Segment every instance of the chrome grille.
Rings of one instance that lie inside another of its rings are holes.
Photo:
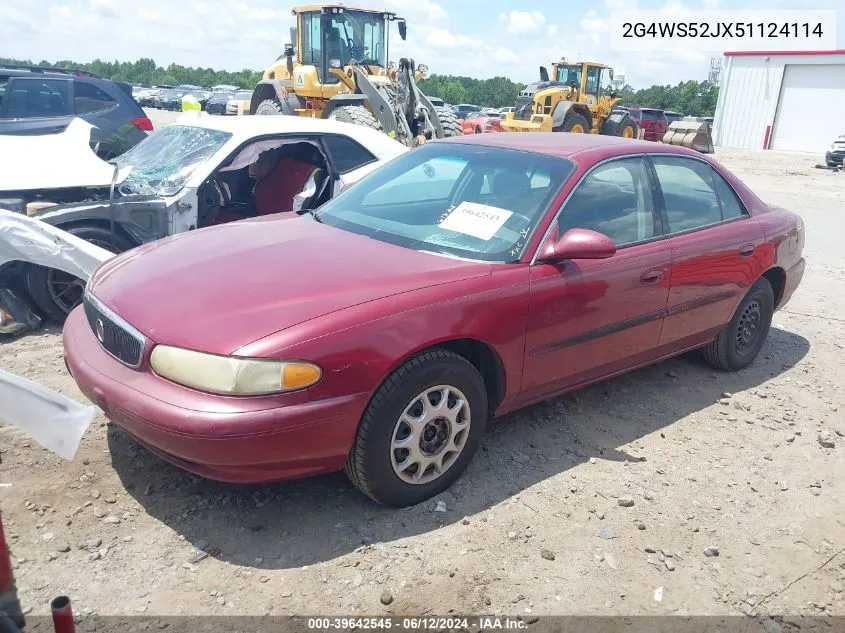
[[[83,299],[83,308],[92,331],[103,349],[119,361],[133,368],[140,366],[145,345],[145,340],[142,334],[122,319],[93,296],[86,292]]]

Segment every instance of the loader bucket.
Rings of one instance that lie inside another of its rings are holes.
[[[713,153],[714,149],[711,131],[709,124],[705,121],[700,121],[693,117],[688,117],[671,123],[663,137],[662,142],[667,144],[685,147],[693,149],[702,153]]]

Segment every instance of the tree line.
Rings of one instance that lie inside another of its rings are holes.
[[[616,90],[621,105],[655,108],[673,111],[692,116],[714,116],[719,87],[706,81],[689,80],[675,85],[654,85],[648,88],[636,90],[627,84]],[[513,106],[519,92],[525,88],[525,84],[516,83],[504,77],[497,77],[481,80],[468,77],[445,75],[432,75],[421,82],[420,87],[426,94],[439,97],[450,104],[469,103],[485,107],[499,108]],[[608,87],[604,91],[610,92],[612,88]]]
[[[33,64],[32,60],[0,59],[0,64],[37,65],[85,70],[101,77],[132,84],[154,85],[161,84],[173,85],[188,84],[210,87],[216,85],[234,85],[249,89],[253,88],[262,77],[263,72],[246,69],[234,72],[173,64],[163,67],[150,58],[142,58],[133,62],[106,61],[98,59],[86,63],[63,60]],[[441,98],[449,104],[467,103],[496,108],[513,106],[517,95],[526,85],[500,76],[487,79],[435,74],[423,80],[419,85],[424,93]],[[713,116],[718,95],[718,85],[690,80],[674,85],[657,85],[637,90],[626,84],[618,90],[622,105],[659,108],[696,116]]]

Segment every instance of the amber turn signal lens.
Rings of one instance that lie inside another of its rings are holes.
[[[321,371],[317,366],[305,363],[295,363],[287,362],[284,366],[282,374],[282,384],[285,390],[290,390],[304,388],[312,385],[321,379]]]

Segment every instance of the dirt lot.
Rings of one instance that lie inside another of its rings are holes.
[[[801,211],[807,226],[808,275],[791,303],[775,316],[772,333],[756,364],[737,374],[715,373],[694,355],[669,361],[498,420],[463,478],[442,498],[446,512],[435,511],[435,502],[400,511],[378,507],[356,492],[342,475],[268,486],[236,487],[201,480],[162,463],[104,420],[96,420],[84,438],[77,460],[69,464],[47,453],[16,430],[0,427],[0,483],[0,497],[23,603],[41,614],[55,594],[69,593],[78,612],[105,614],[409,614],[486,613],[509,614],[735,614],[761,618],[768,613],[845,616],[845,443],[843,346],[845,342],[845,175],[812,168],[819,156],[725,151],[718,156],[770,202]],[[52,329],[0,346],[0,366],[82,399],[63,366],[59,333]],[[835,447],[820,445],[820,431]],[[198,561],[197,546],[210,554]]]

